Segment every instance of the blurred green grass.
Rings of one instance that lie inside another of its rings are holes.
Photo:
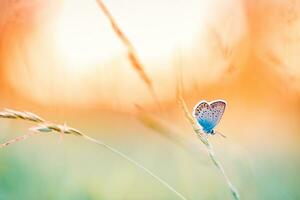
[[[25,200],[55,199],[62,200],[70,199],[74,200],[149,200],[155,199],[170,200],[177,199],[176,196],[142,171],[108,151],[74,136],[64,136],[60,143],[58,135],[40,135],[0,150],[0,199]],[[136,121],[129,119],[124,126],[115,126],[115,124],[98,123],[94,121],[73,123],[81,127],[85,126],[85,132],[110,144],[136,160],[168,182],[189,199],[218,199],[222,200],[231,199],[227,186],[218,170],[211,163],[204,151],[199,151],[199,159],[195,158],[195,153],[191,154],[180,146],[173,143],[168,139],[142,126]],[[270,199],[275,200],[288,199],[300,199],[300,192],[298,188],[300,184],[299,175],[300,159],[294,148],[281,152],[275,149],[271,152],[243,148],[241,144],[232,144],[232,141],[216,138],[211,140],[215,145],[217,154],[241,194],[242,199]],[[26,126],[20,125],[16,122],[2,122],[1,132],[6,133],[1,136],[2,141],[20,134],[26,130]]]

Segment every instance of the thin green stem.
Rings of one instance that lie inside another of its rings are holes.
[[[13,139],[7,141],[1,144],[0,145],[0,149],[12,144],[17,143],[15,142],[19,142],[25,140],[31,136],[36,135],[34,134],[38,134],[35,132],[29,132],[21,136],[19,136]]]
[[[180,65],[178,66],[177,89],[176,93],[178,102],[182,109],[185,117],[191,125],[194,131],[198,138],[205,146],[210,158],[215,166],[220,170],[230,190],[232,195],[235,200],[240,200],[239,193],[231,182],[226,173],[221,163],[217,158],[215,155],[215,151],[214,151],[213,147],[206,136],[206,134],[202,132],[191,113],[190,113],[186,103],[183,97],[183,82],[181,74],[182,74]]]
[[[240,198],[238,192],[234,186],[231,182],[229,178],[225,172],[225,171],[222,165],[218,159],[216,158],[215,153],[213,149],[213,147],[211,143],[209,141],[207,146],[206,144],[207,150],[208,152],[210,157],[214,164],[221,172],[226,181],[229,188],[235,200],[240,200]]]
[[[188,110],[187,106],[179,90],[178,95],[178,99],[180,105],[181,105],[183,112],[184,110],[185,118],[188,120],[192,127],[195,133],[200,140],[205,146],[210,158],[215,166],[220,170],[231,192],[231,193],[235,200],[240,200],[240,198],[238,192],[234,186],[231,182],[226,173],[221,163],[217,158],[215,155],[215,152],[212,145],[209,141],[205,135],[198,126],[193,117]]]
[[[137,167],[141,169],[155,179],[162,184],[171,191],[175,194],[181,199],[183,200],[187,200],[184,196],[177,191],[165,181],[156,175],[148,169],[143,166],[123,153],[112,147],[111,146],[104,143],[91,137],[84,134],[82,134],[83,138],[84,138],[89,141],[101,146],[116,154]]]
[[[6,147],[6,146],[26,139],[30,136],[34,134],[41,133],[47,133],[54,132],[64,134],[69,134],[83,137],[83,138],[100,146],[107,149],[131,163],[145,172],[151,176],[183,200],[188,200],[184,196],[177,191],[165,181],[143,166],[137,162],[121,152],[111,146],[106,144],[87,135],[76,129],[69,127],[65,124],[61,125],[49,122],[32,113],[26,112],[21,112],[13,110],[8,110],[0,112],[0,118],[19,119],[30,121],[37,123],[37,125],[29,129],[30,131],[29,133],[24,135],[8,141],[2,144],[0,144],[0,148]]]

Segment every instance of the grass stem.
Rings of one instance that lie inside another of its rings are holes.
[[[239,193],[231,182],[226,173],[221,163],[217,158],[215,154],[215,152],[212,145],[204,134],[198,126],[190,113],[187,108],[187,106],[182,96],[179,96],[178,99],[179,103],[181,106],[185,114],[185,118],[188,120],[192,127],[195,133],[200,140],[205,146],[210,158],[215,166],[220,170],[231,192],[231,193],[235,200],[240,200]]]
[[[127,161],[131,163],[135,166],[141,169],[155,179],[160,183],[162,184],[171,191],[179,197],[180,199],[185,200],[187,199],[182,195],[182,194],[177,191],[165,181],[156,175],[148,169],[143,166],[123,153],[112,147],[91,137],[86,135],[82,135],[85,139],[96,144],[101,146],[105,148],[121,157]]]
[[[162,108],[158,98],[154,90],[153,84],[149,76],[146,72],[144,66],[139,58],[138,54],[134,45],[133,44],[121,28],[110,11],[106,5],[103,1],[104,0],[96,0],[97,3],[100,9],[109,21],[113,30],[118,38],[119,38],[127,50],[127,55],[132,67],[135,70],[146,85],[154,101],[157,105],[161,112]]]
[[[204,145],[205,146],[209,156],[214,165],[219,169],[223,176],[232,195],[235,200],[240,200],[239,194],[237,190],[231,182],[224,169],[221,163],[217,158],[215,154],[215,152],[212,145],[209,141],[206,135],[195,121],[194,118],[191,113],[190,113],[186,103],[183,97],[183,91],[182,87],[183,87],[181,67],[180,69],[179,67],[178,72],[176,93],[177,95],[177,99],[180,106],[184,113],[185,117],[192,127],[195,134],[196,134],[198,138]]]
[[[7,109],[0,113],[0,118],[19,119],[28,121],[36,123],[37,125],[29,129],[30,131],[29,133],[24,135],[8,141],[2,144],[0,144],[0,148],[3,148],[9,145],[26,139],[30,136],[34,134],[43,133],[48,133],[52,132],[60,134],[69,134],[83,137],[86,140],[107,149],[117,155],[136,166],[155,179],[176,195],[176,196],[182,200],[187,200],[185,197],[165,181],[156,175],[148,169],[123,153],[119,151],[111,146],[93,138],[87,135],[76,129],[67,126],[66,124],[62,125],[56,124],[49,122],[34,114],[29,112],[23,112]]]
[[[33,136],[33,135],[38,133],[35,132],[29,132],[21,136],[19,136],[13,139],[7,141],[1,144],[0,145],[0,149],[12,144],[17,143],[15,142],[19,142],[25,140],[31,136]]]

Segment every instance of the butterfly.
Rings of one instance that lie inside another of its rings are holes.
[[[222,100],[217,100],[211,102],[203,101],[199,102],[194,108],[193,111],[193,115],[197,121],[200,126],[201,126],[204,133],[213,135],[217,133],[225,137],[225,136],[218,132],[214,130],[214,129],[221,119],[226,107],[226,102]]]

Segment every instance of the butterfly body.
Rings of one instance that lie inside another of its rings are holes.
[[[226,104],[226,102],[222,100],[217,100],[212,102],[202,101],[200,102],[194,107],[193,114],[199,125],[201,126],[204,133],[213,135],[216,133],[214,129],[219,122],[225,110]]]

